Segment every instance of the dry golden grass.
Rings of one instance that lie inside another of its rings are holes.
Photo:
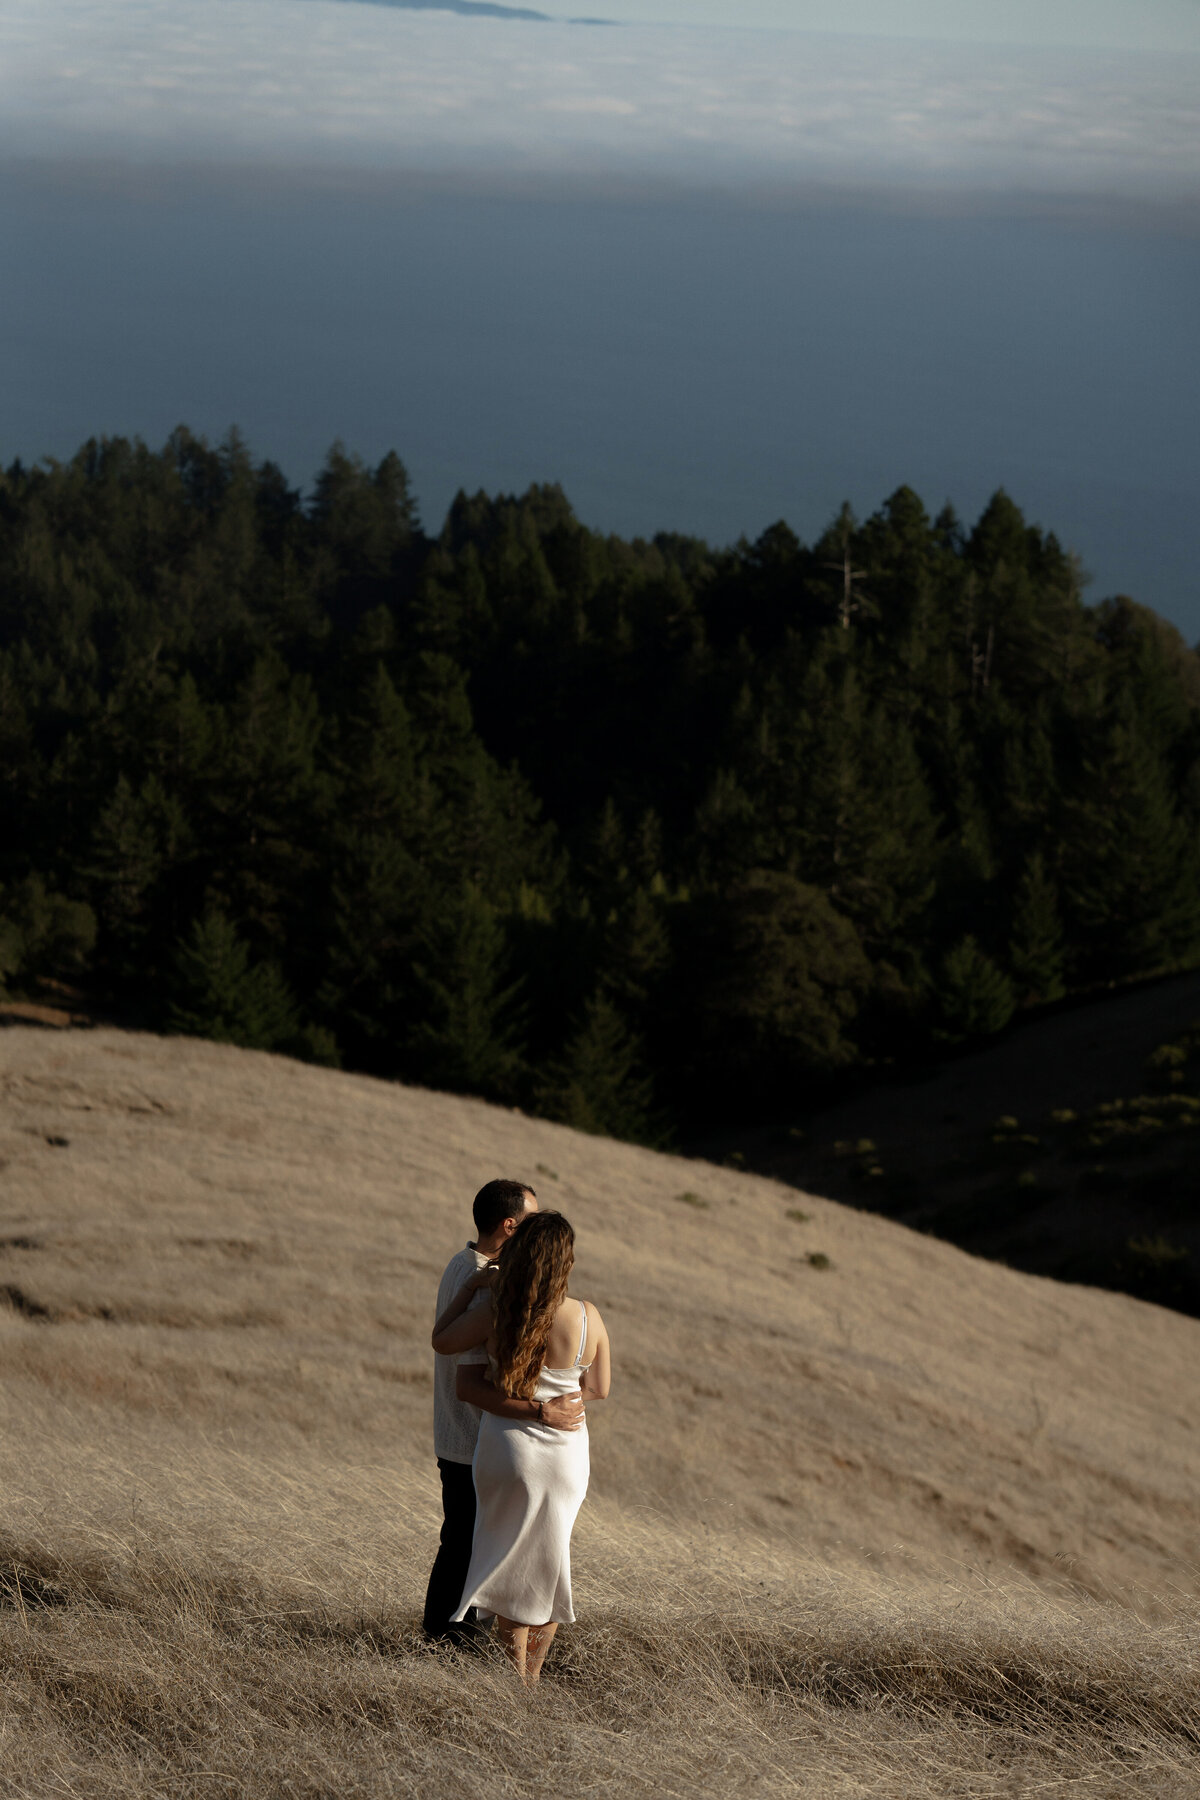
[[[587,1138],[514,1113],[199,1043],[16,1027],[0,1033],[0,1424],[0,1794],[261,1797],[788,1794],[831,1796],[1195,1795],[1200,1789],[1196,1568],[1200,1449],[1192,1415],[1200,1324],[1125,1299],[1025,1278],[879,1220],[744,1175]],[[526,1174],[579,1230],[578,1290],[603,1306],[615,1342],[615,1398],[593,1416],[593,1487],[575,1539],[578,1625],[560,1633],[542,1690],[526,1694],[501,1662],[429,1654],[415,1630],[437,1523],[427,1331],[438,1272],[467,1234],[469,1195],[495,1173]]]

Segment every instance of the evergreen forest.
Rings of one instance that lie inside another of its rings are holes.
[[[77,991],[100,1014],[500,1099],[593,1131],[663,1143],[710,1121],[794,1116],[849,1078],[1000,1032],[1021,1009],[1200,962],[1200,660],[1154,611],[1123,596],[1085,605],[1078,562],[999,491],[971,526],[902,487],[862,522],[845,509],[811,545],[782,523],[728,549],[670,533],[632,542],[588,531],[555,485],[514,497],[458,494],[438,535],[426,534],[399,457],[370,466],[336,444],[306,498],[234,433],[216,448],[181,427],[160,451],[122,438],[87,443],[72,460],[0,472],[0,983],[9,995]]]

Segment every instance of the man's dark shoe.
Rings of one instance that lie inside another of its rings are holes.
[[[490,1627],[485,1627],[472,1617],[459,1623],[451,1623],[439,1631],[424,1629],[425,1640],[433,1648],[444,1648],[477,1653],[483,1652],[493,1642]]]

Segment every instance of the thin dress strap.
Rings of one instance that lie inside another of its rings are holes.
[[[579,1347],[575,1361],[576,1367],[582,1364],[587,1335],[587,1318],[586,1303],[581,1301],[582,1326]]]

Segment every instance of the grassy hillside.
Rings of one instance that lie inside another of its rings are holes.
[[[774,1181],[589,1137],[497,1107],[194,1041],[15,1026],[0,1033],[0,1407],[7,1453],[0,1471],[0,1794],[114,1796],[773,1794],[923,1796],[1194,1794],[1200,1775],[1194,1549],[1200,1517],[1200,1441],[1191,1415],[1200,1324],[1126,1297],[1043,1282]],[[593,1415],[593,1486],[577,1532],[577,1626],[560,1634],[543,1692],[526,1696],[504,1667],[430,1656],[415,1628],[437,1524],[427,1332],[438,1271],[467,1235],[470,1194],[497,1173],[524,1175],[577,1225],[577,1291],[603,1307],[615,1344],[614,1399]]]

